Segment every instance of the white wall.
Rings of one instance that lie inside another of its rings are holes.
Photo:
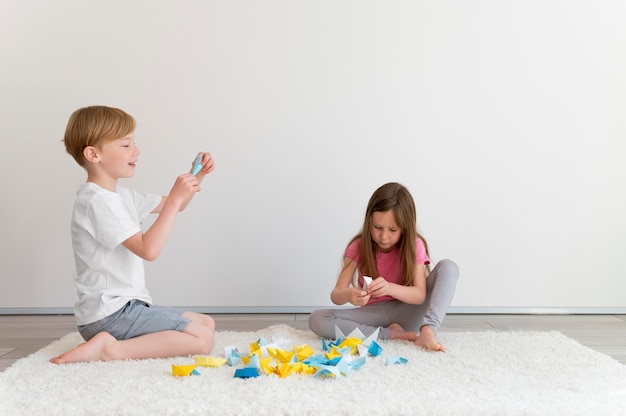
[[[282,0],[152,1],[4,0],[0,6],[0,96],[1,272],[0,308],[70,308],[75,300],[69,221],[75,190],[86,177],[60,143],[69,114],[81,106],[100,104],[121,107],[138,118],[137,141],[142,151],[135,178],[122,183],[142,190],[166,193],[177,175],[187,170],[197,150],[212,151],[218,167],[181,217],[161,258],[147,265],[148,285],[157,304],[194,307],[292,311],[328,305],[344,246],[360,225],[367,200],[376,187],[388,181],[400,181],[412,191],[418,206],[419,229],[428,238],[433,259],[453,258],[463,271],[453,305],[457,310],[488,308],[617,308],[626,311],[626,191],[626,3],[620,0],[528,1],[502,0],[450,1],[298,1]]]

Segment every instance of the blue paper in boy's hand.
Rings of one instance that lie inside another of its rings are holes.
[[[195,175],[198,173],[203,166],[201,163],[202,157],[202,155],[201,154],[196,157],[192,171],[192,174]]]

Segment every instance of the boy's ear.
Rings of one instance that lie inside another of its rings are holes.
[[[98,152],[97,154],[97,149],[93,146],[88,146],[84,148],[83,153],[85,160],[91,163],[96,163],[99,159]]]

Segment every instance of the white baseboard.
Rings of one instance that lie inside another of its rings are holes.
[[[626,307],[451,307],[447,314],[528,314],[541,315],[574,314],[605,315],[620,314],[626,314]],[[322,309],[329,308],[328,306],[310,307],[269,307],[264,306],[260,307],[180,307],[186,310],[202,313],[215,314],[307,314],[317,309]],[[0,308],[0,315],[69,315],[73,314],[73,308],[69,307],[36,307],[34,308]]]
[[[626,314],[626,307],[450,307],[448,314],[533,314],[537,315],[576,314],[603,315]]]

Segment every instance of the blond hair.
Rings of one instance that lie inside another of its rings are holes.
[[[402,270],[402,284],[407,286],[412,285],[414,272],[416,264],[416,239],[420,238],[423,242],[428,256],[428,247],[425,239],[416,230],[416,212],[414,200],[407,188],[398,183],[393,182],[382,185],[374,192],[368,203],[362,229],[350,242],[360,239],[360,270],[363,275],[378,276],[376,265],[376,253],[377,247],[371,237],[371,231],[372,213],[392,211],[397,225],[401,232],[399,246]]]
[[[67,152],[73,157],[80,166],[85,166],[85,159],[83,153],[84,149],[89,146],[98,146],[104,143],[121,138],[133,132],[136,127],[136,122],[134,118],[122,110],[104,106],[89,106],[77,110],[71,115],[67,125],[63,141]]]

